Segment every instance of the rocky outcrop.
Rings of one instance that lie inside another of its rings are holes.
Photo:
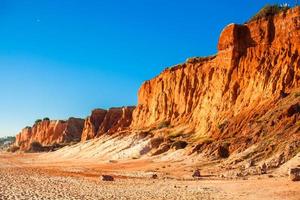
[[[195,133],[203,135],[210,135],[218,125],[245,110],[253,108],[267,100],[272,99],[282,91],[288,92],[294,88],[299,87],[300,81],[300,59],[299,55],[300,45],[300,8],[298,7],[281,14],[242,25],[231,24],[224,29],[220,37],[217,56],[201,59],[194,58],[189,60],[185,63],[165,70],[157,77],[144,83],[139,90],[138,99],[138,105],[133,114],[132,128],[141,128],[147,126],[149,127],[165,121],[170,122],[170,125],[187,124],[195,128]]]
[[[96,137],[100,126],[104,119],[107,113],[107,110],[99,109],[97,109],[92,111],[91,115],[87,118],[86,119],[84,123],[84,126],[82,134],[81,141],[85,141]]]
[[[300,146],[299,123],[295,123],[300,120],[299,104],[300,88],[300,7],[296,7],[285,12],[247,23],[243,25],[231,24],[224,28],[218,41],[218,51],[216,55],[204,58],[191,58],[184,63],[167,69],[153,79],[143,83],[138,94],[138,104],[133,114],[133,121],[130,129],[154,130],[163,129],[157,133],[170,137],[173,131],[179,128],[184,134],[183,126],[189,135],[185,134],[186,139],[193,148],[190,152],[202,153],[213,159],[227,159],[232,155],[243,152],[255,144],[256,148],[251,155],[255,162],[269,158],[267,167],[271,168],[279,166],[294,156],[299,150]]]
[[[33,125],[33,127],[27,127],[22,130],[16,137],[15,145],[21,148],[19,150],[29,150],[31,142],[37,142],[44,146],[54,145],[54,144],[74,142],[84,141],[98,137],[104,134],[112,134],[116,132],[121,131],[125,129],[130,126],[132,119],[132,113],[135,107],[123,107],[121,108],[111,108],[108,110],[101,109],[97,109],[93,110],[91,115],[86,120],[74,118],[71,118],[66,121],[58,120],[44,120]]]
[[[136,107],[123,107],[121,108],[111,108],[108,110],[97,109],[93,111],[92,112],[91,116],[88,117],[85,121],[83,132],[81,139],[84,143],[84,141],[98,137],[104,134],[112,134],[119,131],[123,130],[130,126],[132,119],[132,113],[135,108]]]
[[[112,157],[116,154],[116,158],[130,156],[134,150],[138,156],[161,156],[173,151],[186,152],[186,155],[197,154],[205,155],[209,160],[221,159],[225,166],[232,166],[245,160],[251,162],[244,174],[259,174],[271,168],[280,166],[298,152],[300,147],[299,123],[300,113],[300,7],[297,7],[273,16],[269,16],[243,25],[231,24],[224,28],[218,41],[218,53],[213,56],[202,58],[192,58],[183,63],[165,70],[159,75],[151,80],[144,82],[139,91],[137,107],[112,108],[108,110],[97,109],[85,120],[81,140],[84,141],[106,135],[128,136],[133,138],[128,143],[121,141],[122,137],[101,137],[101,140],[95,142],[99,145],[93,154],[89,153],[94,146],[94,142],[86,142],[76,147],[76,153],[83,156],[99,155]],[[56,127],[53,134],[44,133],[35,129],[46,129],[36,127],[24,129],[17,139],[20,146],[36,139],[47,144],[53,141],[63,141],[58,133],[62,133],[65,128],[62,124],[55,125],[45,125],[43,121],[39,127],[49,126]],[[256,163],[265,163],[264,168],[252,171]],[[87,153],[81,150],[83,145],[87,148]]]
[[[15,141],[16,146],[19,146],[21,150],[27,150],[32,142],[37,142],[44,146],[51,145],[58,143],[65,143],[75,141],[80,141],[84,123],[84,119],[71,118],[66,121],[58,120],[44,120],[33,125],[33,127],[27,127],[22,130],[16,137],[16,143]]]

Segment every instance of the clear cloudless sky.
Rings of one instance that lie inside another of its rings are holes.
[[[36,119],[47,117],[54,119],[65,119],[71,116],[85,118],[93,108],[106,108],[125,105],[135,105],[137,101],[137,92],[143,81],[150,79],[158,74],[165,68],[185,61],[188,57],[209,55],[215,53],[219,35],[223,28],[230,23],[243,23],[267,3],[288,3],[293,6],[294,1],[241,0],[211,1],[189,0],[0,0],[0,136],[15,135],[23,126],[32,125]]]

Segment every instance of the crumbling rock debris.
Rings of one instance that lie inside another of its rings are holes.
[[[300,168],[291,168],[289,171],[289,177],[291,181],[300,181]]]

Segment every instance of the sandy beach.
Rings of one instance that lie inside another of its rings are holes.
[[[128,169],[121,167],[115,163],[108,164],[104,163],[101,169],[101,163],[93,165],[69,161],[62,162],[49,161],[49,163],[39,161],[40,154],[14,154],[0,153],[0,199],[6,200],[21,199],[27,200],[32,199],[114,199],[217,199],[280,199],[299,200],[300,183],[290,181],[286,178],[274,178],[262,177],[251,178],[247,180],[220,180],[205,178],[198,180],[194,180],[180,179],[180,177],[170,178],[159,175],[158,179],[152,179],[150,175],[148,177],[145,170],[140,171],[130,167],[130,161],[127,161],[127,165],[119,164],[123,166],[129,166]],[[103,173],[112,175],[116,178],[114,182],[107,182],[101,181],[99,177]],[[151,167],[151,164],[145,164],[145,167]],[[107,167],[111,164],[111,168]]]

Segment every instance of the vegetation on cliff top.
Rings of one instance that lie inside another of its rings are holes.
[[[271,16],[273,16],[281,12],[285,12],[290,8],[288,4],[281,4],[283,5],[275,4],[273,5],[267,4],[257,13],[251,18],[250,19],[248,22],[254,21],[259,19],[264,18]]]
[[[37,119],[34,124],[38,124],[39,123],[43,121],[41,119]]]

